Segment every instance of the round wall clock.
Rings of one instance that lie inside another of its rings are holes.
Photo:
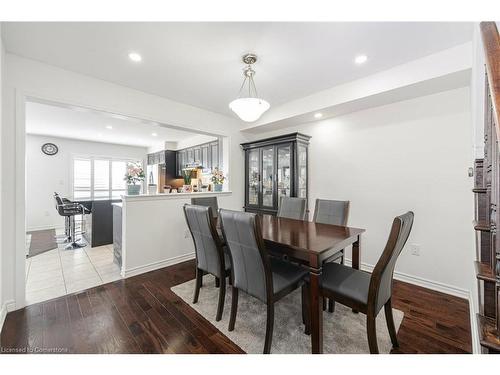
[[[43,153],[50,156],[54,155],[58,153],[58,148],[55,144],[51,143],[46,143],[42,145],[41,149]]]

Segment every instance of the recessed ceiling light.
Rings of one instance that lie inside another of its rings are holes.
[[[359,65],[360,64],[362,64],[366,62],[368,58],[366,55],[358,55],[357,57],[356,55],[354,62],[355,60],[355,63]]]
[[[107,129],[111,130],[112,129],[114,128],[110,125],[107,125],[106,128]]]
[[[155,137],[159,134],[156,133],[152,133],[151,135]]]
[[[315,113],[314,116],[316,119],[322,118],[323,114],[321,113]]]
[[[130,59],[131,60],[135,62],[139,62],[142,61],[142,56],[139,54],[135,52],[130,52],[128,56]]]

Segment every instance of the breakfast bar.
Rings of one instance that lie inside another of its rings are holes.
[[[117,203],[113,205],[113,224],[114,232],[113,236],[115,260],[120,266],[122,277],[128,277],[189,260],[194,258],[194,251],[192,239],[185,221],[182,205],[191,202],[192,197],[210,197],[217,196],[220,206],[237,209],[234,205],[231,192],[225,192],[210,192],[140,195],[123,195],[121,204]]]

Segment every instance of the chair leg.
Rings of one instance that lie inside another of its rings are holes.
[[[226,286],[226,282],[225,277],[221,277],[220,280],[219,297],[217,311],[216,317],[216,321],[220,321],[221,320],[224,307],[225,297]]]
[[[220,279],[217,277],[215,277],[215,287],[219,288],[220,286]]]
[[[193,300],[193,304],[197,303],[198,302],[199,292],[202,284],[203,272],[203,271],[198,268],[196,270],[196,277],[195,290]]]
[[[340,252],[342,252],[342,255],[340,259],[341,259],[340,262],[340,264],[344,265],[344,259],[345,261],[344,257],[345,253],[344,255],[344,249]]]
[[[332,313],[335,311],[335,301],[331,298],[329,298],[328,301],[328,310],[331,314]]]
[[[386,320],[388,329],[393,347],[399,347],[396,330],[395,328],[392,310],[391,299],[389,299],[387,303],[384,305],[385,313]]]
[[[273,331],[274,321],[274,303],[268,303],[267,306],[267,315],[266,332],[264,349],[263,353],[265,354],[269,354],[271,349]]]
[[[309,304],[309,290],[307,284],[302,285],[302,312],[303,322],[305,326],[305,328],[304,332],[306,335],[310,335],[310,318],[309,313],[310,309]]]
[[[376,316],[372,315],[373,314],[368,314],[366,318],[367,324],[367,333],[370,352],[370,354],[379,354],[377,341],[376,332],[376,324],[375,322]]]
[[[237,311],[238,303],[238,289],[233,286],[232,287],[232,299],[230,317],[228,329],[229,331],[233,331],[234,329]]]
[[[322,299],[322,307],[323,311],[326,311],[327,305],[327,299],[328,298],[324,297]]]

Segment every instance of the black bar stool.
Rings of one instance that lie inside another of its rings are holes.
[[[83,247],[87,246],[86,242],[81,238],[77,239],[77,235],[82,235],[84,232],[84,215],[86,211],[85,207],[79,203],[68,201],[70,200],[63,200],[57,193],[54,197],[56,201],[57,205],[56,207],[58,212],[61,216],[65,217],[65,234],[67,239],[68,245],[65,246],[65,250],[72,250]],[[81,229],[78,233],[76,230],[76,225],[75,216],[82,215],[81,225]]]

